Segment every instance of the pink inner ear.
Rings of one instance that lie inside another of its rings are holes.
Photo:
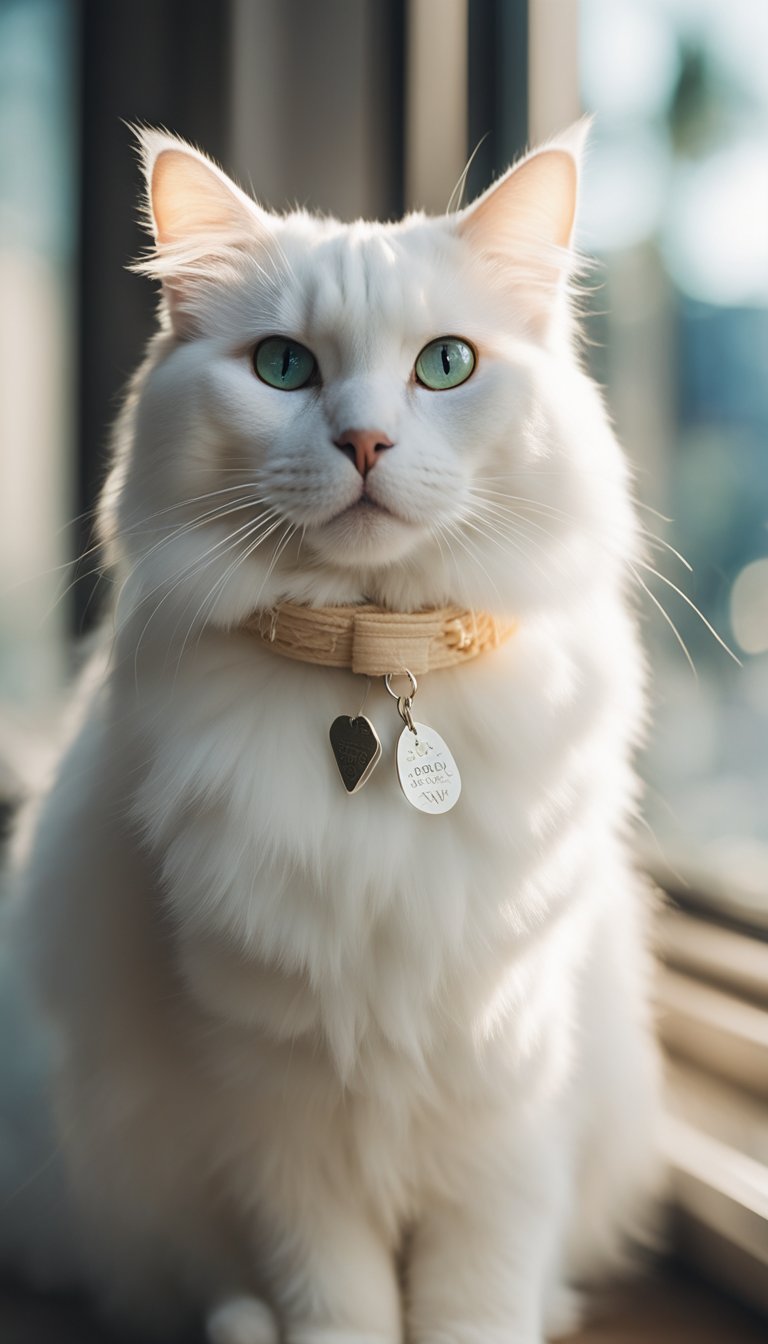
[[[510,249],[515,243],[536,241],[546,246],[569,247],[576,210],[578,177],[576,164],[571,154],[564,150],[554,148],[539,152],[514,169],[473,206],[469,210],[461,227],[462,231],[485,249],[496,252]]]
[[[195,150],[158,133],[149,133],[143,143],[153,229],[156,245],[153,254],[134,268],[161,280],[173,329],[181,336],[188,337],[196,331],[192,299],[196,280],[209,263],[213,266],[229,253],[264,241],[269,233],[268,216],[218,168]]]
[[[177,244],[200,234],[230,234],[234,231],[252,230],[255,222],[254,213],[238,189],[206,162],[183,150],[171,148],[161,150],[153,164],[150,185],[151,202],[157,242],[164,245]]]

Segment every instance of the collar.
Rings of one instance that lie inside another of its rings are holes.
[[[240,628],[258,637],[276,652],[290,659],[323,666],[341,668],[372,677],[398,673],[407,668],[415,676],[458,665],[504,644],[516,630],[516,623],[499,619],[486,612],[476,612],[457,607],[445,607],[400,614],[371,604],[311,607],[286,602],[268,610],[257,611]]]

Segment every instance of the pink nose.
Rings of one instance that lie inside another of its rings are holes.
[[[377,462],[379,453],[395,445],[383,431],[376,429],[349,429],[342,432],[338,438],[334,440],[334,444],[349,457],[363,478]]]

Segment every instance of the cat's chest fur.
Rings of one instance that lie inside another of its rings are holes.
[[[414,705],[415,717],[435,728],[450,745],[462,774],[462,797],[451,813],[427,817],[406,803],[393,764],[402,722],[384,689],[352,674],[284,660],[245,635],[210,636],[177,673],[169,699],[167,671],[145,679],[131,729],[150,750],[150,765],[131,807],[161,867],[165,891],[182,934],[184,969],[230,1003],[233,1015],[283,1040],[321,1029],[343,1072],[374,1039],[418,1059],[457,1016],[471,1036],[497,996],[521,991],[528,972],[521,951],[542,921],[572,897],[599,858],[594,847],[611,840],[612,813],[624,804],[623,750],[610,725],[626,717],[626,689],[636,678],[629,649],[605,663],[597,639],[567,638],[567,625],[523,628],[510,644],[471,665],[423,677]],[[338,775],[327,733],[336,715],[358,713],[365,695],[364,711],[382,738],[382,760],[361,793],[348,797]]]

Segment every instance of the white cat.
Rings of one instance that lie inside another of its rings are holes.
[[[155,249],[142,269],[162,279],[160,326],[121,415],[101,520],[119,584],[115,623],[87,674],[79,729],[18,849],[17,937],[58,1042],[54,1111],[72,1199],[72,1230],[94,1291],[122,1319],[138,1318],[167,1334],[197,1315],[218,1344],[365,1344],[538,1344],[573,1324],[577,1287],[621,1262],[628,1240],[644,1238],[656,1179],[657,1062],[647,1001],[646,890],[632,870],[628,834],[637,794],[631,759],[644,717],[642,660],[627,594],[638,538],[625,464],[597,392],[576,357],[567,293],[582,135],[579,130],[523,160],[474,204],[452,215],[381,225],[264,212],[197,151],[162,133],[142,133]],[[374,603],[400,613],[455,604],[517,624],[504,646],[421,678],[413,710],[448,741],[463,775],[462,797],[450,814],[428,817],[407,805],[392,765],[402,723],[380,680],[368,685],[365,712],[381,735],[384,757],[361,793],[346,795],[327,738],[333,719],[360,711],[366,678],[282,656],[245,623],[286,601],[314,606]]]

